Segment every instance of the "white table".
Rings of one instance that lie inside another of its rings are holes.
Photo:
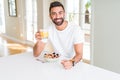
[[[65,70],[62,65],[58,62],[54,63],[42,63],[38,61],[33,57],[32,53],[22,53],[24,54],[19,54],[10,56],[2,57],[0,59],[0,80],[120,80],[120,74],[119,74],[109,71],[93,66],[82,62],[78,63],[76,66],[69,70]]]

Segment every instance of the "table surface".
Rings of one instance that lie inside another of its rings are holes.
[[[28,52],[30,53],[25,53],[14,55],[3,57],[0,58],[0,80],[120,80],[120,74],[115,73],[101,68],[96,67],[92,65],[81,62],[79,62],[76,66],[69,70],[65,70],[62,65],[61,65],[59,61],[57,62],[50,62],[43,63],[39,61],[38,61],[33,57],[32,52]]]

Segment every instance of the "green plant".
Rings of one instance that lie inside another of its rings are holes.
[[[89,10],[88,10],[91,5],[91,1],[88,1],[85,5],[86,10],[85,11],[85,23],[89,23],[88,24],[90,23],[89,18]]]
[[[88,1],[85,5],[86,10],[88,10],[88,9],[91,5],[91,1]]]

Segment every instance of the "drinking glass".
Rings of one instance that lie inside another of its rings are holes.
[[[48,30],[46,29],[40,29],[40,35],[42,39],[41,40],[46,43],[48,39]]]

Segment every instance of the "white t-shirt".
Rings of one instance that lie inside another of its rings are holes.
[[[81,43],[85,42],[84,41],[84,34],[80,27],[72,23],[68,23],[67,27],[63,30],[61,31],[57,30],[55,26],[55,25],[50,26],[48,30],[49,32],[49,36],[48,41],[52,44],[54,51],[55,52],[60,54],[66,57],[70,58],[74,56],[75,54],[74,48],[74,44]]]

